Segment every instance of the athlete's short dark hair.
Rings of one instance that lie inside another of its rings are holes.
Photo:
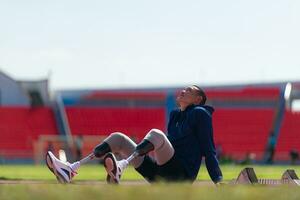
[[[192,86],[197,88],[198,90],[197,89],[197,94],[202,97],[202,101],[201,99],[200,105],[205,105],[207,98],[207,97],[203,89],[196,85],[192,85]]]

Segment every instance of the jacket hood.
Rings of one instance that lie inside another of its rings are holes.
[[[214,110],[214,108],[212,106],[206,105],[201,106],[206,109],[210,114],[213,114]]]

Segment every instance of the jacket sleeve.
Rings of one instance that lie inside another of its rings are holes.
[[[169,116],[168,127],[167,125],[168,132],[169,134],[170,127],[174,122],[174,117],[175,119],[177,112],[178,114],[178,110],[174,110],[170,112]]]
[[[196,122],[195,121],[196,127],[196,132],[199,142],[202,154],[205,158],[206,167],[211,179],[214,183],[217,183],[221,181],[223,176],[216,156],[216,152],[213,137],[213,133],[212,120],[211,115],[204,110],[197,110],[195,118]]]
[[[223,177],[222,172],[219,166],[218,159],[217,161],[216,155],[208,155],[206,156],[205,157],[205,161],[207,170],[211,179],[214,183],[218,183],[218,182],[222,181]]]

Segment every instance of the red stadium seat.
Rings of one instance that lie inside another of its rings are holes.
[[[54,115],[51,108],[47,107],[32,108],[24,107],[0,107],[0,133],[1,137],[0,142],[0,154],[3,156],[18,155],[21,157],[31,158],[33,154],[33,142],[37,139],[39,135],[45,134],[50,135],[57,135],[58,133],[55,120]]]
[[[239,109],[222,109],[218,108],[214,114],[214,136],[216,145],[220,145],[225,155],[230,156],[234,159],[241,160],[245,158],[247,154],[252,153],[256,155],[256,160],[261,160],[264,153],[272,123],[274,113],[273,109],[247,109],[243,108]]]
[[[142,139],[149,130],[153,128],[157,128],[165,131],[166,126],[165,117],[165,108],[131,108],[101,107],[87,107],[69,106],[71,107],[66,107],[66,111],[68,118],[71,131],[73,135],[108,135],[113,132],[122,132],[127,135],[138,140]]]
[[[295,150],[299,152],[300,154],[300,112],[296,112],[286,111],[284,115],[283,123],[281,129],[278,140],[275,153],[275,160],[284,160],[286,161],[290,159],[289,157],[289,153],[291,150]]]
[[[246,87],[247,88],[242,87],[244,88],[228,89],[214,89],[216,90],[210,89],[206,90],[206,93],[209,99],[217,99],[222,100],[220,99],[227,100],[266,100],[279,99],[280,89],[276,87],[258,87],[260,88]]]

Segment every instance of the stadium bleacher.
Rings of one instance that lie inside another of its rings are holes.
[[[141,140],[148,131],[153,128],[157,128],[165,131],[166,124],[165,117],[165,108],[126,108],[122,107],[118,108],[114,107],[89,107],[71,106],[67,106],[66,111],[71,131],[73,135],[108,135],[113,132],[122,132],[137,140],[137,141]]]
[[[234,99],[243,100],[249,100],[253,99],[258,100],[271,100],[278,99],[278,98],[280,91],[279,87],[237,87],[239,88],[235,88],[227,89],[229,88],[223,89],[218,88],[214,90],[210,89],[207,90],[206,93],[208,97],[213,99],[232,100],[236,100]]]
[[[281,131],[278,140],[275,153],[275,160],[279,160],[284,161],[290,160],[290,152],[293,150],[300,152],[300,139],[299,141],[300,133],[300,112],[285,111],[287,112],[285,112]]]
[[[0,150],[1,156],[9,159],[14,157],[21,158],[32,158],[33,154],[33,142],[37,139],[39,135],[57,135],[58,133],[55,120],[54,115],[50,107],[38,107],[34,108],[26,107],[0,107],[0,131],[1,135],[0,144]]]
[[[227,88],[221,88],[207,89],[206,93],[211,104],[215,106],[216,110],[214,114],[214,134],[215,142],[219,149],[221,149],[223,156],[230,157],[231,159],[240,161],[246,159],[250,154],[255,155],[255,160],[262,160],[264,155],[270,134],[273,127],[273,121],[276,114],[275,110],[279,100],[280,92],[280,88],[271,86],[269,87],[261,87],[243,86],[245,87]]]
[[[213,119],[214,131],[214,136],[216,145],[222,148],[222,153],[229,156],[235,160],[243,160],[248,154],[253,153],[257,156],[255,159],[260,160],[264,153],[267,142],[272,124],[272,119],[274,114],[274,110],[270,109],[247,109],[243,108],[235,109],[222,109],[220,108],[215,111]]]
[[[86,136],[86,141],[89,136],[106,136],[113,132],[122,132],[139,142],[150,129],[157,128],[166,131],[168,116],[167,112],[175,105],[175,95],[178,89],[128,91],[124,90],[112,90],[84,92],[79,95],[70,95],[66,97],[64,107],[69,127],[74,138],[81,135]],[[243,86],[245,87],[205,88],[209,103],[215,107],[215,112],[213,116],[215,144],[221,149],[223,154],[235,160],[244,160],[250,153],[256,155],[255,160],[262,160],[274,126],[274,119],[278,113],[276,108],[280,94],[280,87],[275,86],[267,87]],[[5,157],[31,158],[33,154],[34,142],[42,135],[58,136],[61,131],[56,127],[60,127],[52,108],[48,106],[39,107],[13,106],[1,106],[0,111],[0,130],[1,134],[0,147],[0,156]],[[285,110],[275,153],[275,161],[286,161],[290,160],[289,153],[293,149],[300,152],[300,143],[297,138],[300,130],[300,114]],[[172,92],[173,104],[168,104]],[[88,146],[85,152],[90,151],[92,147]]]

